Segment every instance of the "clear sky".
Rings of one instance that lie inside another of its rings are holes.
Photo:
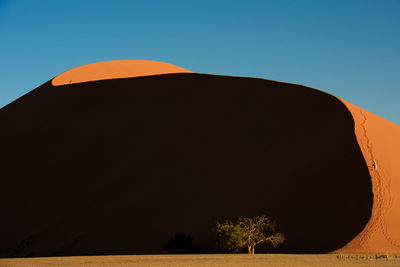
[[[194,72],[264,78],[306,85],[326,91],[400,125],[400,0],[238,0],[181,0],[140,1],[96,0],[0,0],[0,108],[64,71],[82,65],[101,61],[121,59],[146,59],[166,62],[189,69]]]

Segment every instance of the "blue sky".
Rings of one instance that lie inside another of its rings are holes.
[[[77,66],[100,61],[122,59],[144,59],[162,61],[183,67],[195,72],[226,75],[257,77],[302,84],[326,91],[400,125],[400,0],[259,0],[236,1],[214,0],[157,1],[47,0],[34,1],[28,0],[0,0],[0,108],[62,72]]]

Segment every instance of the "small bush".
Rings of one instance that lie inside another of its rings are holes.
[[[163,245],[163,249],[168,252],[171,253],[183,254],[187,253],[191,253],[195,252],[195,246],[193,242],[193,238],[189,235],[182,234],[180,233],[176,233],[172,238],[165,243]]]

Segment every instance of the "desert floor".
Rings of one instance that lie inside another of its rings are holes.
[[[200,255],[142,255],[108,256],[86,256],[64,257],[38,258],[22,258],[0,259],[0,267],[37,266],[83,266],[87,267],[92,266],[192,266],[400,266],[400,254],[322,254],[318,255],[268,254],[249,255],[245,254],[230,254],[226,255],[220,254],[204,254]]]

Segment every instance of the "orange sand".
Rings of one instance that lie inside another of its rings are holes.
[[[135,77],[174,73],[191,73],[191,71],[167,63],[145,60],[116,60],[114,61],[107,61],[84,65],[69,70],[55,77],[52,81],[52,85],[55,86],[100,80]]]
[[[400,166],[399,162],[400,152],[400,126],[362,109],[346,101],[340,100],[345,104],[352,114],[355,122],[355,133],[359,144],[370,172],[374,197],[372,214],[369,222],[361,233],[344,247],[335,252],[400,252],[400,198],[397,196],[400,191]]]

